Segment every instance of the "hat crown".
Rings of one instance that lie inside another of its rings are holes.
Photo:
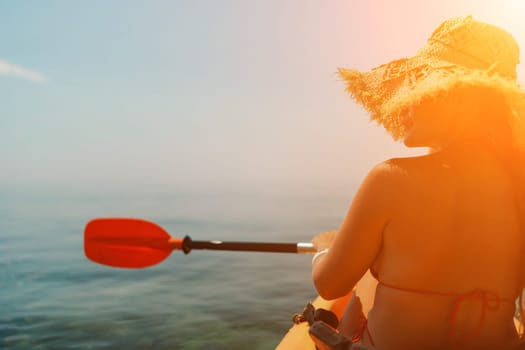
[[[433,33],[428,41],[428,45],[423,48],[420,53],[429,56],[471,69],[489,70],[512,79],[516,79],[516,67],[519,62],[519,47],[516,41],[510,33],[496,26],[474,20],[471,16],[463,18],[451,19],[443,22]]]
[[[396,140],[404,136],[405,130],[401,117],[409,106],[419,103],[425,98],[440,95],[462,87],[477,87],[490,90],[504,97],[508,108],[508,113],[503,113],[503,117],[508,116],[506,120],[512,127],[512,138],[515,145],[525,152],[525,93],[516,81],[516,69],[519,62],[519,46],[511,34],[496,26],[474,20],[471,16],[443,21],[432,34],[427,43],[412,57],[398,59],[374,68],[366,73],[351,69],[340,69],[340,75],[347,83],[347,89],[353,97],[371,113],[371,118],[384,126]]]

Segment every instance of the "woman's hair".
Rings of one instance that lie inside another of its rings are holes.
[[[463,120],[457,122],[468,128],[477,128],[476,133],[489,143],[495,154],[506,171],[511,181],[514,197],[516,212],[519,222],[522,241],[521,266],[519,278],[521,292],[518,301],[518,312],[521,325],[520,329],[521,337],[525,339],[525,213],[525,151],[516,145],[511,124],[512,113],[517,113],[511,109],[504,95],[488,88],[474,87],[457,88],[448,92],[449,97],[455,94],[459,99],[466,94],[477,97],[472,101],[479,104],[468,115],[460,116]]]
[[[513,184],[517,214],[519,218],[520,229],[522,241],[521,260],[521,269],[519,269],[520,276],[518,276],[520,283],[521,283],[520,288],[521,291],[518,300],[519,311],[520,329],[522,340],[525,336],[525,295],[524,297],[525,289],[525,152],[518,150],[511,150],[504,160],[507,169],[510,175]]]
[[[514,189],[516,208],[517,214],[519,217],[519,222],[522,241],[521,260],[521,269],[519,269],[520,293],[518,300],[518,313],[519,317],[521,338],[525,338],[525,295],[524,297],[525,289],[525,168],[525,152],[518,150],[512,150],[505,158],[506,167],[511,177]]]
[[[512,183],[516,212],[519,222],[522,241],[522,251],[521,255],[522,263],[522,267],[519,271],[520,288],[521,292],[518,301],[519,318],[521,326],[520,332],[523,339],[525,336],[525,294],[525,190],[525,150],[519,148],[515,143],[513,137],[512,128],[509,122],[510,118],[510,113],[514,113],[508,106],[505,99],[501,94],[493,93],[487,97],[489,98],[481,103],[485,111],[482,122],[487,130],[487,136],[498,158],[506,170]]]

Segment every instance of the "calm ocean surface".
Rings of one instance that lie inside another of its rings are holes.
[[[273,349],[290,326],[292,313],[301,311],[305,303],[316,296],[310,277],[310,256],[289,254],[193,251],[187,256],[177,251],[161,264],[144,270],[129,270],[109,268],[89,262],[83,254],[83,230],[87,221],[94,217],[119,216],[144,218],[160,224],[174,237],[189,235],[195,240],[307,241],[316,233],[336,228],[342,220],[350,198],[322,197],[249,196],[217,195],[107,196],[49,196],[11,193],[0,197],[0,349]]]

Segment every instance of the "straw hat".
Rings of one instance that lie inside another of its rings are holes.
[[[350,69],[339,69],[339,73],[347,85],[347,90],[355,100],[369,111],[372,119],[383,125],[388,132],[397,140],[403,137],[405,132],[400,116],[410,105],[417,104],[424,97],[435,96],[458,87],[483,87],[491,89],[505,97],[509,110],[509,123],[512,129],[514,145],[525,150],[525,93],[516,82],[516,67],[519,62],[519,47],[512,35],[498,27],[475,20],[469,16],[444,21],[433,33],[425,46],[420,49],[414,57],[398,59],[375,68],[368,72],[361,72]]]

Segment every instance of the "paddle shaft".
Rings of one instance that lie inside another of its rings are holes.
[[[291,253],[315,253],[316,250],[312,243],[279,243],[257,242],[218,241],[194,241],[188,235],[183,239],[181,248],[186,255],[193,249],[202,250],[242,251],[259,252]]]

